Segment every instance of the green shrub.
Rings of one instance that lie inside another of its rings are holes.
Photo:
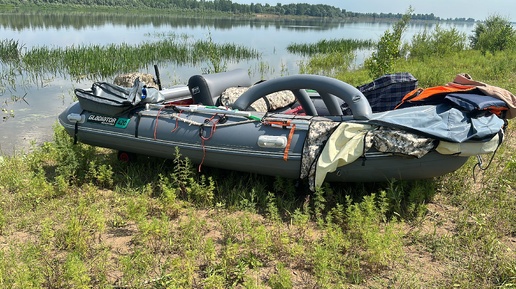
[[[46,148],[49,154],[53,154],[56,159],[56,174],[61,175],[68,180],[81,182],[86,178],[86,173],[90,171],[90,167],[89,160],[95,159],[95,147],[90,146],[79,143],[75,144],[71,138],[62,127],[55,127],[54,132],[54,144]]]
[[[278,263],[276,267],[276,272],[273,274],[269,280],[269,284],[271,288],[276,289],[286,289],[293,288],[293,283],[291,279],[290,272],[285,267],[282,263]]]
[[[470,38],[472,48],[479,50],[484,54],[487,52],[494,53],[505,50],[514,49],[514,45],[516,44],[516,31],[508,19],[497,15],[491,15],[483,22],[477,23],[473,31],[473,35]]]
[[[408,48],[410,57],[419,58],[417,59],[423,60],[428,57],[433,56],[441,56],[463,51],[467,46],[467,38],[465,32],[459,32],[456,28],[442,29],[438,24],[435,29],[430,32],[425,29],[424,31],[413,36],[412,41]]]
[[[92,280],[88,273],[88,268],[86,263],[80,255],[76,254],[69,254],[66,259],[63,265],[64,269],[64,276],[66,280],[67,285],[71,288],[89,288]]]
[[[386,190],[386,196],[389,201],[390,208],[389,209],[389,214],[395,215],[399,216],[405,220],[416,220],[419,218],[424,216],[427,210],[425,204],[431,201],[437,190],[434,182],[430,180],[402,181],[393,181],[389,182],[389,186]]]
[[[372,78],[376,78],[388,73],[392,72],[394,62],[401,57],[401,43],[402,34],[406,29],[411,17],[412,7],[402,17],[402,19],[393,25],[392,30],[388,29],[381,38],[377,44],[376,51],[372,53],[371,57],[365,60],[364,65]]]
[[[87,175],[86,174],[87,179],[93,182],[100,187],[111,188],[114,182],[113,177],[114,172],[113,171],[111,165],[105,164],[99,164],[95,161],[91,161],[88,168]]]
[[[211,176],[207,177],[203,175],[199,175],[193,170],[193,166],[189,159],[181,156],[178,148],[176,146],[176,150],[174,158],[174,170],[170,175],[171,181],[170,185],[174,185],[177,187],[177,191],[186,196],[188,200],[201,206],[210,206],[213,204],[215,187],[214,181]]]
[[[363,201],[359,203],[353,203],[349,198],[347,206],[348,229],[347,233],[350,238],[356,242],[354,249],[360,247],[364,251],[360,253],[372,268],[379,268],[386,266],[395,261],[402,256],[403,232],[399,231],[398,223],[395,219],[387,223],[386,214],[388,212],[389,202],[385,192],[381,192],[379,196],[373,194],[364,197]]]

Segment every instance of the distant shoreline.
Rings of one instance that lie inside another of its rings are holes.
[[[395,14],[391,13],[386,14],[380,13],[358,13],[350,11],[343,12],[348,15],[341,15],[336,17],[286,14],[245,12],[230,12],[206,9],[199,9],[168,8],[160,9],[149,7],[116,6],[100,5],[93,6],[77,4],[56,4],[52,3],[38,4],[5,4],[0,0],[0,14],[18,12],[45,13],[50,12],[54,13],[65,12],[109,13],[119,14],[136,13],[140,14],[143,12],[156,15],[174,15],[174,14],[187,16],[192,15],[197,15],[201,17],[221,17],[225,16],[236,17],[246,17],[244,18],[254,17],[260,19],[320,19],[340,21],[372,21],[395,22],[401,19],[402,13]],[[411,14],[411,21],[428,22],[437,22],[474,23],[479,21],[472,18],[465,19],[461,18],[451,19],[431,19],[432,15]],[[424,20],[420,17],[429,17]]]

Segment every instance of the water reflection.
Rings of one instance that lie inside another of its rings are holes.
[[[158,27],[161,26],[167,26],[179,28],[208,27],[220,30],[228,30],[237,27],[274,27],[278,28],[282,27],[294,30],[326,30],[338,28],[341,22],[329,19],[304,19],[306,20],[283,18],[228,17],[230,18],[198,17],[194,17],[178,15],[147,15],[95,13],[73,12],[69,13],[57,12],[32,12],[24,14],[10,13],[2,13],[0,19],[0,27],[14,30],[18,30],[42,28],[68,29],[71,27],[75,29],[80,29],[110,25],[121,25],[129,28],[131,27],[147,25]]]
[[[392,21],[380,21],[364,22],[346,21],[335,19],[316,18],[312,19],[292,19],[287,17],[277,18],[243,17],[235,17],[221,18],[201,16],[197,17],[178,15],[133,14],[131,13],[117,14],[90,12],[46,12],[31,12],[22,14],[16,13],[1,13],[0,22],[0,27],[17,31],[40,28],[45,29],[61,29],[66,30],[72,28],[79,30],[87,28],[111,25],[120,25],[128,28],[140,26],[169,26],[173,28],[211,28],[219,30],[229,30],[237,27],[262,28],[268,28],[272,27],[298,31],[317,30],[327,30],[338,29],[344,26],[364,25],[366,23],[371,26],[379,26],[392,25]],[[470,22],[459,23],[455,22],[444,22],[440,25],[452,25],[456,27],[463,27],[473,28],[474,23]],[[434,25],[438,22],[411,22],[408,27],[417,28]]]

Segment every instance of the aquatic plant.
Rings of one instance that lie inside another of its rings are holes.
[[[329,76],[334,76],[344,71],[352,70],[351,69],[352,64],[355,59],[355,54],[352,52],[333,52],[335,53],[321,54],[317,54],[312,56],[306,61],[304,61],[299,64],[300,68],[299,69],[301,73],[317,74]]]
[[[299,63],[301,73],[320,74],[330,76],[334,76],[343,71],[352,69],[351,65],[355,58],[355,51],[372,47],[376,43],[371,40],[343,39],[334,39],[332,40],[322,40],[316,43],[304,43],[298,44],[294,43],[287,46],[287,50],[291,53],[299,54],[305,56],[309,56],[307,60]]]
[[[287,50],[291,53],[295,53],[300,54],[304,56],[312,56],[318,54],[341,53],[348,53],[360,49],[364,49],[373,47],[376,42],[372,40],[345,39],[334,39],[332,40],[322,40],[315,43],[308,44],[304,43],[298,44],[294,43],[287,46]]]
[[[192,57],[189,63],[194,64],[203,62],[207,62],[212,66],[205,69],[204,73],[215,73],[225,71],[227,66],[227,62],[232,61],[238,62],[247,59],[257,58],[261,55],[256,50],[252,49],[248,49],[239,45],[228,43],[218,44],[213,41],[210,33],[207,40],[201,40],[194,43],[193,44],[189,53]]]
[[[198,65],[202,63],[211,63],[215,72],[223,70],[224,62],[231,61],[239,61],[252,58],[258,58],[260,54],[256,50],[233,44],[218,44],[211,41],[198,40],[193,43],[178,40],[175,36],[154,42],[144,42],[139,45],[120,44],[73,46],[64,48],[36,47],[29,50],[21,56],[21,61],[26,71],[36,76],[46,73],[65,75],[69,74],[73,79],[92,78],[106,78],[117,74],[140,70],[156,63],[166,62],[181,65]]]
[[[21,53],[22,46],[20,45],[19,41],[12,39],[0,39],[0,62],[5,63],[10,63],[19,61]]]

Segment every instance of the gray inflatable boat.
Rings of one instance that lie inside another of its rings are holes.
[[[457,170],[473,155],[480,153],[493,153],[500,143],[503,123],[492,117],[480,120],[488,131],[468,137],[473,122],[459,120],[465,127],[466,137],[458,141],[449,138],[450,131],[429,131],[427,126],[436,127],[435,123],[450,122],[449,115],[442,116],[443,108],[433,105],[373,113],[368,100],[358,89],[337,79],[315,75],[295,75],[276,78],[253,85],[245,69],[220,73],[192,76],[187,84],[160,90],[148,87],[137,80],[131,89],[105,83],[96,83],[88,90],[76,90],[78,100],[58,116],[59,122],[76,141],[119,151],[119,159],[126,160],[135,154],[174,159],[177,147],[182,157],[187,157],[201,169],[206,166],[246,172],[310,180],[312,189],[321,185],[323,181],[338,182],[364,182],[394,179],[423,179],[439,176]],[[274,103],[274,98],[281,98],[279,103]],[[431,119],[428,123],[420,120]]]

